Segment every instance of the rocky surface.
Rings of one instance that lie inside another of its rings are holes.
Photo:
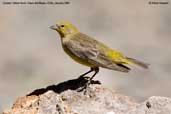
[[[157,97],[155,96],[151,97],[147,100],[141,103],[138,103],[126,96],[116,93],[116,92],[103,87],[98,81],[92,81],[90,87],[86,90],[80,91],[83,86],[87,81],[87,79],[83,78],[77,78],[79,79],[70,80],[66,82],[61,83],[57,85],[48,86],[47,88],[38,89],[27,95],[23,97],[18,98],[18,100],[14,103],[13,107],[4,111],[3,114],[171,114],[171,98],[161,97]]]

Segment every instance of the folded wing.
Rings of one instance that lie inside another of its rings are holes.
[[[101,67],[113,70],[124,72],[128,72],[130,69],[126,66],[122,64],[118,63],[118,64],[113,62],[113,60],[106,55],[105,50],[101,50],[101,47],[105,46],[105,45],[101,43],[96,40],[95,40],[84,34],[80,33],[78,33],[71,37],[70,40],[64,42],[65,47],[70,51],[76,56],[83,60],[95,65],[99,67]]]

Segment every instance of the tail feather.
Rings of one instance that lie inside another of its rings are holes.
[[[128,70],[128,71],[131,70],[131,69],[123,64],[117,64],[118,66]]]
[[[143,68],[148,69],[149,65],[150,64],[146,63],[140,61],[133,58],[131,58],[127,57],[128,60],[137,65]]]

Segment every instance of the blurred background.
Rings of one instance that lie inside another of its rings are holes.
[[[156,5],[152,4],[150,5],[148,0],[143,0],[139,1],[135,0],[128,1],[124,0],[107,0],[103,1],[97,0],[67,0],[71,4],[57,5],[2,5],[3,0],[1,0],[0,9],[0,112],[6,108],[11,106],[12,104],[18,97],[23,96],[35,89],[44,87],[71,79],[77,78],[82,73],[83,73],[90,69],[77,63],[76,63],[67,56],[62,50],[59,35],[54,31],[48,28],[57,22],[62,21],[68,21],[72,23],[83,32],[105,43],[112,48],[121,52],[128,56],[133,57],[151,64],[149,70],[145,70],[138,67],[133,67],[133,70],[127,74],[104,69],[100,69],[100,73],[95,78],[96,80],[100,80],[104,86],[115,90],[119,93],[129,96],[140,102],[151,96],[171,96],[170,87],[171,89],[171,56],[171,9],[170,4],[163,5],[161,4]]]

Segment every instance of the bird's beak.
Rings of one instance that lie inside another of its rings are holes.
[[[56,25],[53,25],[49,27],[50,29],[54,30],[58,30],[60,28]]]

